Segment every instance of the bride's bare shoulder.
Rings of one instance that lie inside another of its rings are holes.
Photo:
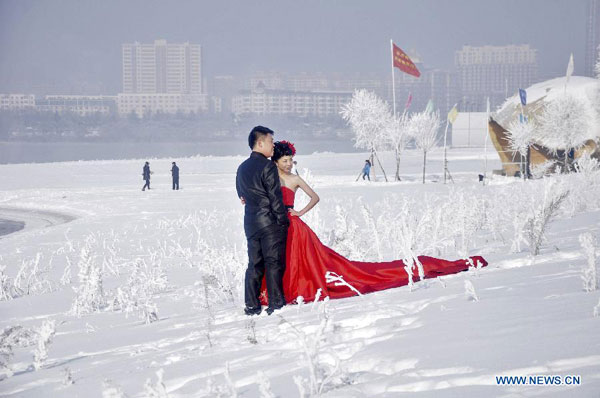
[[[280,176],[280,182],[281,186],[284,186],[290,189],[295,191],[298,187],[298,183],[294,175],[289,174],[284,176]]]
[[[290,174],[290,182],[295,189],[300,186],[304,182],[300,176],[294,174]]]
[[[295,175],[294,178],[294,182],[295,186],[298,186],[306,190],[307,188],[311,188],[309,184],[301,177],[297,175]]]

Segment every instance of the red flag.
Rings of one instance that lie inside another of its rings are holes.
[[[393,65],[398,68],[402,71],[408,74],[412,75],[416,77],[420,77],[420,73],[415,65],[409,57],[400,48],[393,44]]]

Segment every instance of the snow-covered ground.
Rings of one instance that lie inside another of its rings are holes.
[[[598,240],[600,225],[600,178],[596,171],[527,181],[495,176],[484,186],[477,180],[484,167],[482,149],[453,149],[448,153],[454,184],[442,184],[442,150],[428,154],[428,183],[421,185],[422,154],[409,150],[401,162],[402,182],[355,182],[366,155],[325,153],[297,156],[298,167],[322,198],[315,212],[304,217],[324,241],[345,254],[352,253],[365,259],[390,259],[398,254],[396,239],[406,239],[394,226],[402,223],[414,232],[414,250],[450,259],[482,254],[490,263],[486,268],[358,297],[289,306],[273,316],[244,317],[241,285],[245,264],[242,207],[234,192],[235,170],[244,157],[204,157],[177,159],[181,172],[181,191],[170,190],[170,159],[151,159],[152,191],[141,192],[143,160],[103,161],[0,165],[0,218],[26,222],[24,230],[0,237],[0,287],[0,327],[4,329],[0,349],[0,397],[216,397],[293,397],[310,394],[331,397],[484,397],[598,397],[600,386],[600,316],[600,290],[585,291],[581,272],[589,264],[579,236],[589,231]],[[538,256],[532,256],[525,221],[557,193],[570,191],[550,220]],[[564,385],[498,385],[496,376],[559,375]],[[393,154],[383,154],[389,178],[393,177]],[[501,168],[496,156],[489,153],[488,170]],[[580,384],[565,385],[568,375],[580,376]]]

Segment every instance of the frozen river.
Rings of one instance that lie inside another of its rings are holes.
[[[84,160],[115,160],[130,159],[177,158],[197,156],[218,156],[245,155],[249,153],[246,139],[239,140],[200,142],[123,142],[103,143],[51,142],[47,143],[35,142],[0,142],[0,164],[27,163],[37,163]],[[357,152],[351,140],[293,140],[296,144],[303,148],[305,154],[317,152]],[[286,139],[283,135],[277,139]]]

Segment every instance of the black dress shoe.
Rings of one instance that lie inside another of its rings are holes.
[[[270,307],[269,306],[266,310],[267,314],[270,315],[276,310],[278,310],[284,307],[284,305],[280,305],[282,306]]]
[[[244,313],[247,315],[251,316],[254,315],[258,315],[261,313],[262,309],[261,307],[254,308],[246,307],[244,309]]]

